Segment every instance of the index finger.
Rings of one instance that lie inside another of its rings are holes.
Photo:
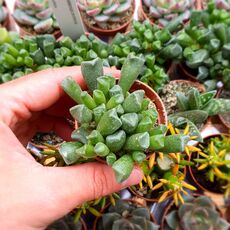
[[[63,79],[67,76],[72,76],[81,87],[82,88],[86,87],[84,80],[82,76],[80,66],[76,66],[72,67],[54,68],[45,70],[28,75],[15,80],[4,84],[0,86],[0,94],[1,98],[5,98],[6,103],[11,104],[15,101],[22,108],[26,108],[28,111],[33,112],[41,111],[48,108],[56,102],[64,93],[61,87],[61,83]],[[104,68],[104,73],[111,73],[115,76],[119,76],[119,72],[120,71],[108,68]]]

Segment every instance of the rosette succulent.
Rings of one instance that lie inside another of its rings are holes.
[[[220,214],[217,210],[215,205],[210,198],[205,196],[201,196],[196,198],[192,197],[188,197],[186,203],[180,205],[178,209],[171,211],[166,217],[166,225],[167,225],[165,229],[173,230],[177,229],[178,230],[182,230],[205,229],[213,229],[228,230],[230,226],[228,222],[220,216]]]
[[[21,26],[25,27],[29,32],[38,34],[51,33],[58,29],[59,29],[58,23],[57,22],[54,16],[51,8],[49,8],[48,0],[17,0],[15,4],[15,10],[13,14],[13,15],[15,19],[19,24]]]
[[[121,70],[121,77],[117,85],[114,76],[108,75],[103,75],[102,62],[100,59],[82,63],[82,72],[91,94],[81,90],[79,86],[71,78],[67,78],[63,81],[62,85],[64,89],[78,104],[70,109],[70,113],[78,123],[78,128],[72,133],[72,137],[76,142],[67,142],[61,145],[60,152],[67,164],[79,163],[82,160],[93,160],[100,157],[106,161],[108,165],[111,165],[115,173],[117,181],[121,182],[128,178],[133,168],[134,163],[138,164],[146,158],[146,154],[157,147],[161,148],[165,145],[156,146],[155,142],[150,140],[155,137],[151,132],[158,119],[158,112],[154,104],[150,99],[145,97],[145,91],[140,89],[132,92],[128,92],[143,67],[143,60],[137,57],[129,56],[126,60]]]
[[[106,230],[110,230],[114,229],[118,230],[127,229],[132,229],[139,230],[143,229],[148,230],[155,230],[159,229],[159,226],[152,222],[150,214],[148,208],[142,206],[137,203],[129,202],[131,201],[118,200],[115,206],[112,206],[108,208],[108,212],[102,214],[101,220],[99,222],[97,226],[98,228],[96,229]]]
[[[78,6],[84,18],[87,22],[88,25],[95,26],[105,29],[113,29],[117,27],[117,24],[122,24],[129,20],[133,13],[133,1],[131,0],[108,0],[110,1],[102,0],[78,0]]]
[[[0,25],[2,25],[5,21],[7,19],[8,13],[6,8],[3,3],[5,2],[2,0],[0,0]]]
[[[166,26],[170,21],[179,19],[182,23],[183,22],[187,21],[190,17],[191,11],[194,5],[193,0],[143,0],[143,7],[149,18],[155,23],[155,20],[161,26]]]

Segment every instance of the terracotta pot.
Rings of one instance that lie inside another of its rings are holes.
[[[176,209],[178,209],[175,205],[174,207],[174,203],[173,201],[169,203],[166,207],[164,211],[162,216],[160,228],[161,230],[165,230],[166,228],[165,229],[166,221],[166,216],[172,211]],[[218,207],[219,206],[215,205],[216,206],[216,210],[219,212],[221,217],[223,217],[223,213],[221,211]],[[198,194],[194,193],[193,196],[196,197],[202,196],[202,194]]]
[[[202,191],[206,192],[210,194],[213,194],[213,196],[217,195],[221,195],[222,197],[222,192],[220,192],[212,191],[205,187],[206,186],[197,181],[196,176],[194,174],[193,168],[190,166],[188,166],[188,169],[191,177],[199,189],[204,190]],[[204,138],[204,143],[205,141],[205,140],[209,140],[211,138],[221,136],[230,136],[230,134],[224,133],[220,134],[213,134],[208,136]],[[193,157],[194,157],[196,153],[195,152],[193,153],[189,156],[189,161],[191,161]],[[204,173],[203,174],[201,170],[199,175],[202,177],[205,176]],[[207,181],[207,183],[212,183],[208,181]],[[196,146],[199,144],[198,142]],[[216,187],[215,185],[214,187]],[[214,186],[214,183],[213,184]]]
[[[117,28],[113,29],[103,29],[96,26],[91,26],[85,18],[84,14],[80,11],[82,18],[83,21],[85,25],[89,31],[89,32],[93,32],[95,35],[108,37],[109,36],[113,36],[117,34],[115,33],[121,32],[125,32],[128,27],[133,19],[133,15],[135,10],[135,0],[133,0],[133,13],[129,20],[122,25]]]
[[[124,199],[124,201],[130,202],[136,204],[137,204],[143,207],[147,208],[150,214],[151,221],[156,224],[157,224],[157,222],[155,218],[151,212],[150,211],[148,207],[144,204],[137,201],[133,199]],[[97,217],[94,222],[93,225],[93,230],[97,230],[97,226],[98,222],[99,221],[101,217]],[[101,210],[101,213],[105,213],[105,212],[109,207],[111,205],[110,203],[108,204],[104,207],[105,208]]]

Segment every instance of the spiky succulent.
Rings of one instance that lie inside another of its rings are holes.
[[[98,225],[98,229],[105,230],[110,230],[114,229],[118,230],[127,229],[132,229],[139,230],[143,229],[148,230],[155,230],[159,229],[159,226],[152,222],[151,218],[150,213],[147,207],[142,206],[137,203],[131,202],[130,201],[118,200],[115,206],[112,206],[108,208],[108,212],[102,214],[101,220],[99,221]]]
[[[196,168],[200,171],[204,171],[206,175],[206,177],[210,182],[214,182],[216,180],[220,181],[225,191],[225,196],[228,197],[230,196],[230,191],[229,187],[230,181],[230,136],[226,136],[221,136],[216,137],[206,140],[206,141],[204,145],[200,145],[200,151],[197,151],[197,157],[192,161],[196,162]]]
[[[173,117],[181,117],[185,118],[189,120],[195,124],[199,124],[205,121],[208,117],[209,116],[217,115],[218,114],[229,113],[230,111],[230,99],[216,98],[213,97],[216,95],[216,91],[211,91],[204,93],[201,94],[196,88],[192,88],[187,94],[183,93],[177,92],[177,105],[179,110],[181,111],[170,116]]]
[[[13,14],[13,15],[15,19],[20,25],[24,27],[31,32],[34,33],[34,32],[38,34],[51,33],[58,29],[59,29],[58,23],[57,22],[54,16],[51,8],[49,8],[48,0],[17,0],[15,4],[15,10]]]
[[[142,1],[143,3],[144,9],[149,17],[155,22],[155,21],[162,26],[167,26],[167,24],[171,21],[175,19],[176,19],[177,21],[179,16],[181,22],[186,22],[189,18],[191,13],[190,13],[193,7],[193,0],[144,0]]]
[[[210,198],[205,196],[201,196],[196,198],[192,197],[186,197],[187,202],[180,205],[178,209],[171,211],[166,217],[166,225],[167,223],[166,229],[173,230],[177,229],[178,230],[183,230],[206,229],[213,229],[228,230],[230,226],[228,222],[220,216],[220,214],[217,210],[215,205]]]
[[[132,2],[134,0],[78,0],[78,5],[81,12],[83,13],[84,17],[89,18],[89,24],[95,25],[101,28],[110,28],[109,24],[117,23],[121,23],[125,21],[127,17],[130,18],[133,12],[132,5],[133,7]]]
[[[5,21],[8,15],[8,11],[7,10],[3,3],[4,3],[4,0],[0,0],[0,25],[2,25]]]

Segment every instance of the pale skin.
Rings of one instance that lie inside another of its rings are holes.
[[[0,197],[0,229],[5,230],[13,229],[22,230],[38,230],[43,229],[48,225],[57,219],[62,217],[77,206],[84,202],[122,189],[128,186],[139,183],[142,178],[142,172],[137,168],[134,169],[131,175],[126,181],[121,184],[117,183],[112,169],[108,165],[97,163],[89,163],[80,165],[65,167],[45,167],[36,162],[30,154],[25,148],[26,144],[37,131],[56,131],[59,135],[68,140],[72,130],[64,118],[69,115],[68,110],[72,103],[66,96],[60,85],[65,76],[71,75],[83,88],[85,87],[83,79],[81,75],[79,67],[67,67],[60,69],[55,69],[47,70],[29,75],[5,84],[0,85]],[[113,72],[114,76],[119,76],[119,72],[114,70],[105,69],[106,72]]]

